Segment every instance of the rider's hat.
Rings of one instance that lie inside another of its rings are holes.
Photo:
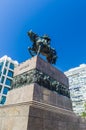
[[[49,36],[46,34],[45,34],[41,37],[48,40],[51,40]]]

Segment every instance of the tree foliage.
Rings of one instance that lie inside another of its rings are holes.
[[[81,114],[81,117],[86,118],[86,102],[84,105],[84,110]]]

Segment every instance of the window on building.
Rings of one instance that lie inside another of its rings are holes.
[[[7,94],[10,89],[11,88],[4,87],[3,94]]]
[[[0,70],[0,78],[2,73]]]
[[[2,75],[1,82],[1,83],[5,83],[4,82],[5,77],[3,76]]]
[[[1,75],[1,71],[3,66],[3,62],[1,62],[0,65],[0,73]]]
[[[14,64],[12,63],[10,63],[10,69],[14,70]]]
[[[2,86],[2,85],[0,85],[0,92],[1,94]]]
[[[8,70],[4,69],[3,74],[6,75],[6,71]]]
[[[4,96],[2,96],[0,103],[0,104],[4,104],[6,100],[6,97]]]
[[[9,61],[6,61],[5,67],[6,66],[7,68]]]
[[[76,91],[79,91],[79,88],[78,87],[73,89]]]
[[[9,86],[11,86],[11,84],[12,80],[7,78],[5,84]]]
[[[8,72],[8,76],[11,77],[13,77],[13,72],[9,70]]]

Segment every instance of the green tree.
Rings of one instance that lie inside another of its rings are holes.
[[[84,111],[81,113],[81,117],[86,118],[86,103],[85,101],[84,107]]]

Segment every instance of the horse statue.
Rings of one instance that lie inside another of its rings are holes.
[[[55,64],[56,63],[57,55],[55,49],[50,47],[50,42],[51,40],[48,35],[40,36],[42,37],[39,36],[31,30],[28,32],[28,35],[30,39],[33,43],[32,47],[28,47],[28,50],[32,57],[33,56],[41,54],[40,53],[44,56],[46,56],[47,61],[51,64]]]

